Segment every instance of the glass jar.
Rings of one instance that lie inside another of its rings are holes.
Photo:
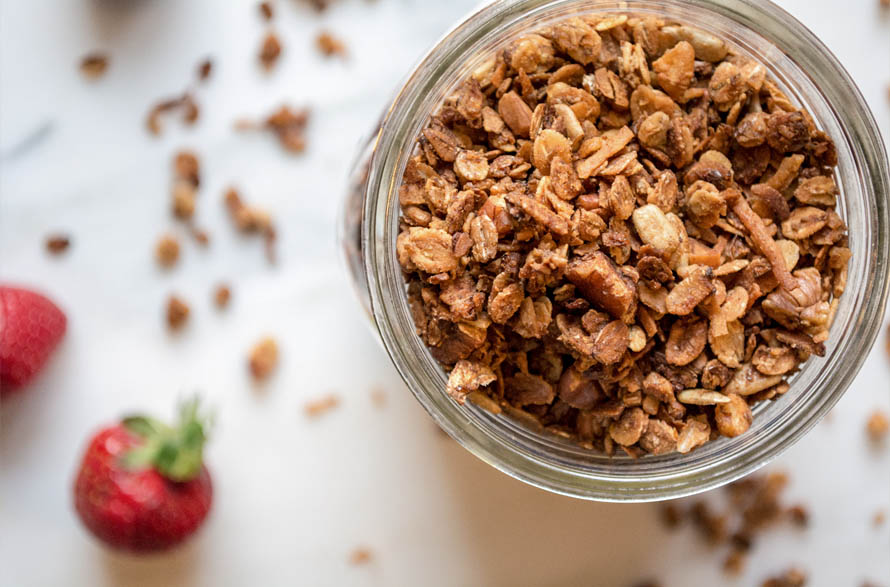
[[[763,0],[498,0],[471,15],[436,44],[407,79],[358,158],[342,214],[340,239],[351,277],[389,355],[411,391],[440,426],[475,456],[517,479],[560,494],[605,501],[650,501],[684,496],[715,488],[756,470],[796,442],[832,408],[855,377],[879,331],[890,284],[890,186],[887,157],[871,113],[849,75],[830,52],[806,27],[775,5]],[[447,376],[416,334],[407,303],[405,286],[395,251],[399,215],[398,186],[418,133],[442,99],[487,57],[517,35],[579,13],[619,13],[652,14],[691,25],[727,40],[736,50],[763,63],[782,90],[812,115],[819,127],[835,140],[838,153],[839,212],[848,224],[851,253],[847,286],[831,329],[825,356],[811,358],[791,380],[791,389],[776,401],[762,402],[754,408],[754,421],[748,432],[734,439],[720,438],[689,453],[639,458],[602,455],[545,432],[536,431],[505,415],[496,415],[469,403],[461,407],[445,393]]]

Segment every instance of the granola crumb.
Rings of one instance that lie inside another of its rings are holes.
[[[178,239],[171,235],[167,234],[162,236],[157,242],[155,250],[157,263],[163,268],[171,268],[176,264],[180,255],[180,245]]]
[[[313,418],[321,416],[339,406],[340,400],[338,396],[334,393],[330,393],[320,398],[306,403],[304,407],[305,414],[309,417]]]
[[[361,565],[371,563],[373,556],[371,550],[364,547],[359,547],[352,551],[349,558],[350,565]]]
[[[265,337],[255,344],[250,351],[249,360],[249,368],[254,380],[261,381],[265,380],[270,376],[277,366],[279,359],[279,350],[278,345],[275,339],[270,337]]]
[[[202,82],[208,80],[212,73],[213,66],[213,62],[211,58],[206,58],[199,63],[197,70],[197,76],[198,80]]]
[[[881,443],[886,439],[890,430],[890,421],[884,411],[880,409],[873,410],[866,423],[866,431],[871,441],[876,444]]]
[[[108,68],[110,59],[106,54],[97,52],[85,55],[80,62],[80,71],[87,79],[94,80],[101,78],[106,72]]]
[[[259,3],[258,8],[261,16],[263,20],[267,21],[271,21],[275,15],[274,8],[271,2],[267,1],[263,1]]]
[[[347,53],[346,46],[344,42],[337,38],[327,31],[321,31],[316,38],[316,46],[323,55],[328,57],[335,56],[345,57]]]
[[[197,244],[203,248],[208,246],[210,242],[210,235],[206,230],[194,227],[192,227],[191,233]]]
[[[259,234],[263,236],[265,254],[269,263],[274,263],[276,259],[275,246],[277,239],[277,232],[268,213],[259,209],[246,205],[242,200],[236,188],[230,188],[225,192],[224,202],[229,212],[230,217],[239,231],[246,234]]]
[[[198,157],[194,152],[187,150],[180,150],[174,155],[173,168],[175,178],[183,180],[189,183],[196,188],[200,185],[200,163]]]
[[[376,386],[372,388],[370,394],[372,403],[375,407],[380,408],[384,407],[386,405],[387,399],[386,393],[382,387]]]
[[[266,71],[270,71],[276,64],[281,54],[282,49],[280,41],[277,35],[273,32],[269,32],[264,38],[262,42],[259,57],[261,64]]]
[[[747,561],[747,553],[745,549],[733,548],[724,560],[723,567],[724,572],[728,575],[735,576],[739,576],[742,572]]]
[[[874,527],[881,527],[885,523],[886,519],[886,512],[884,509],[880,509],[875,511],[872,518],[872,522]]]
[[[193,217],[196,206],[196,192],[194,187],[191,183],[180,180],[174,182],[172,190],[172,212],[175,217],[181,220],[189,220]]]
[[[198,119],[200,115],[200,108],[190,92],[186,92],[180,96],[172,98],[160,100],[151,107],[146,118],[146,126],[151,135],[158,136],[161,134],[163,129],[161,121],[163,115],[170,112],[179,111],[181,115],[182,122],[189,126],[194,124]]]
[[[275,134],[281,146],[286,150],[293,153],[302,153],[306,147],[305,130],[309,120],[309,112],[308,108],[294,109],[284,104],[261,122],[257,122],[247,119],[240,119],[235,121],[235,129],[239,131],[247,131],[265,129]]]
[[[166,310],[166,316],[168,325],[170,329],[175,331],[180,329],[185,326],[191,310],[185,301],[175,295],[171,295],[168,299]]]
[[[67,251],[71,244],[70,237],[65,234],[51,234],[45,238],[45,245],[48,252],[54,255],[59,255]]]
[[[806,528],[809,524],[810,516],[809,511],[803,504],[798,504],[788,508],[788,514],[791,521],[794,525],[800,528]]]
[[[226,284],[219,284],[214,291],[214,302],[218,309],[225,309],[228,305],[231,299],[231,288]]]
[[[762,582],[762,587],[804,587],[807,582],[807,574],[798,568],[790,568],[782,573],[769,578]]]

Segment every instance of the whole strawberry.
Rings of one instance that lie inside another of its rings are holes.
[[[121,423],[104,429],[93,437],[83,458],[74,486],[74,500],[77,513],[88,529],[110,547],[139,553],[160,551],[175,546],[191,535],[201,526],[211,506],[212,488],[210,476],[201,459],[205,440],[204,423],[197,417],[198,401],[194,400],[182,405],[178,426],[171,427],[150,418],[139,416],[125,418]]]
[[[0,395],[23,388],[41,369],[65,333],[67,321],[61,310],[46,297],[28,290],[14,287],[0,286]]]

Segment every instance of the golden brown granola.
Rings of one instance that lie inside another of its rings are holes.
[[[159,265],[165,268],[170,268],[176,264],[180,255],[180,247],[178,239],[172,235],[167,234],[162,236],[157,242],[155,250],[155,256]]]
[[[94,80],[103,76],[106,72],[109,65],[109,58],[106,54],[97,52],[85,55],[80,62],[80,70],[83,75],[89,79]]]
[[[619,15],[574,17],[518,38],[496,52],[444,101],[419,135],[398,193],[402,214],[396,248],[418,334],[450,374],[447,391],[458,403],[468,399],[610,454],[617,448],[632,456],[690,451],[720,436],[735,437],[750,429],[753,404],[780,397],[790,388],[786,381],[810,355],[822,355],[837,298],[843,293],[849,256],[845,224],[837,213],[836,154],[832,140],[767,77],[767,69],[706,32],[652,17]]]
[[[190,312],[190,308],[184,300],[175,295],[172,295],[168,298],[166,310],[166,317],[168,325],[171,330],[179,330],[184,327],[188,319]]]
[[[46,237],[45,245],[48,252],[54,255],[59,255],[67,251],[71,243],[70,237],[66,234],[52,234]]]
[[[279,350],[278,345],[275,339],[271,337],[265,337],[256,343],[251,349],[248,363],[249,369],[254,379],[258,381],[266,380],[272,373],[278,365],[279,357]]]

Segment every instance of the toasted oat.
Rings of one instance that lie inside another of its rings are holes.
[[[273,32],[269,32],[263,39],[259,54],[259,60],[261,64],[266,71],[270,71],[276,64],[281,55],[282,49],[280,41],[277,35]]]
[[[184,327],[188,319],[190,312],[190,308],[182,299],[175,295],[171,295],[168,299],[166,310],[166,317],[168,325],[171,330],[179,330]]]
[[[350,565],[362,565],[372,562],[373,554],[370,549],[363,547],[359,547],[352,551],[349,558]]]
[[[67,251],[71,243],[70,237],[66,234],[59,233],[57,234],[52,234],[46,237],[45,241],[45,245],[48,252],[54,255],[59,255]]]
[[[713,35],[681,24],[626,14],[570,18],[511,40],[454,89],[420,132],[398,190],[402,212],[395,252],[404,273],[417,333],[450,374],[448,391],[455,400],[487,404],[535,428],[550,430],[612,455],[617,447],[630,456],[691,451],[718,436],[739,436],[752,426],[752,405],[782,396],[790,387],[786,381],[811,354],[824,354],[830,320],[846,285],[849,250],[844,222],[835,210],[840,194],[832,172],[838,158],[830,138],[767,77],[767,69]]]
[[[866,431],[871,441],[875,443],[880,443],[885,440],[890,432],[890,420],[885,412],[879,409],[874,409],[870,415],[866,424]]]
[[[336,37],[331,33],[327,31],[322,31],[317,36],[315,41],[317,49],[325,56],[329,57],[334,56],[346,57],[347,51],[345,43]]]
[[[279,350],[278,345],[275,339],[271,337],[265,337],[256,343],[250,350],[248,365],[253,378],[258,381],[262,381],[267,379],[277,367],[279,360]]]
[[[206,58],[200,62],[197,68],[197,76],[198,80],[202,82],[207,80],[211,76],[213,67],[213,62],[210,58]]]
[[[321,416],[339,406],[340,400],[336,394],[330,393],[318,399],[305,403],[304,410],[307,416],[313,418]]]
[[[96,52],[85,55],[80,62],[80,72],[87,78],[93,80],[100,78],[106,73],[109,65],[109,57],[103,53]]]
[[[226,284],[220,284],[215,288],[213,297],[214,303],[219,309],[224,309],[229,305],[231,298],[231,288]]]
[[[158,241],[155,248],[155,256],[158,264],[165,268],[170,268],[176,264],[180,255],[180,245],[177,238],[169,234],[161,237]]]

